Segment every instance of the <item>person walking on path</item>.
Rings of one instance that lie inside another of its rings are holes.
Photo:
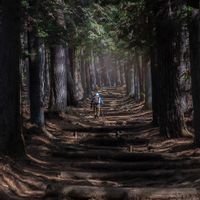
[[[91,108],[93,109],[94,115],[95,118],[99,118],[101,114],[101,107],[104,103],[103,100],[103,96],[99,93],[98,92],[92,97],[91,102]]]

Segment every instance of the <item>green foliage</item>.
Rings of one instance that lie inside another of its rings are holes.
[[[154,37],[153,33],[154,25],[151,18],[155,8],[160,12],[166,8],[159,7],[159,3],[154,0],[77,0],[65,0],[64,4],[60,4],[57,0],[45,0],[41,1],[37,0],[22,0],[22,4],[26,14],[27,28],[30,29],[36,26],[38,36],[44,38],[48,44],[53,44],[59,41],[61,41],[75,47],[88,46],[88,48],[96,47],[103,48],[107,48],[113,51],[117,51],[121,48],[128,49],[141,48],[145,48],[153,43]],[[181,4],[179,1],[173,1],[173,6],[177,7],[174,13],[177,19],[186,21],[185,17],[192,13],[193,8],[190,4],[186,5],[183,0]],[[58,22],[57,17],[57,13],[59,9],[64,13],[65,19],[65,26],[61,26]]]
[[[55,44],[59,42],[68,43],[70,46],[78,48],[87,47],[88,50],[92,48],[95,49],[96,53],[100,53],[103,51],[110,51],[116,54],[122,54],[126,55],[126,52],[137,47],[144,47],[151,41],[149,32],[148,17],[149,12],[146,6],[146,0],[111,0],[107,1],[101,0],[65,0],[64,4],[58,3],[60,1],[54,0],[45,0],[41,1],[37,0],[22,0],[22,4],[24,9],[24,13],[26,13],[26,25],[28,30],[35,29],[37,32],[38,37],[43,38],[45,42],[49,45]],[[65,25],[58,23],[58,12],[62,12],[64,15]]]
[[[26,0],[21,0],[21,4],[23,9],[27,9],[28,7],[28,1]]]

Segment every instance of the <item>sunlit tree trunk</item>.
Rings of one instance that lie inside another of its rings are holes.
[[[50,50],[51,52],[51,68],[52,72],[51,74],[51,78],[53,82],[52,84],[51,95],[52,100],[50,101],[52,105],[51,106],[51,110],[58,112],[65,112],[67,108],[67,67],[69,67],[67,61],[67,54],[66,49],[68,48],[67,44],[63,41],[63,38],[58,35],[56,39],[58,39],[51,46]],[[64,13],[64,1],[62,0],[56,0],[57,4],[59,5],[56,10],[55,12],[56,22],[59,27],[64,31],[66,30],[66,27]]]
[[[51,62],[52,74],[51,78],[53,82],[52,85],[52,93],[51,98],[54,100],[51,100],[51,110],[59,112],[65,112],[67,108],[67,77],[66,58],[66,49],[63,45],[59,44],[61,45],[55,45],[55,46],[51,48]]]
[[[190,61],[189,42],[189,34],[188,29],[185,24],[182,28],[181,39],[181,54],[179,72],[180,91],[181,93],[181,106],[184,113],[189,111],[189,108],[190,110],[192,106],[190,100],[190,93],[191,87],[190,66]]]
[[[0,154],[25,155],[24,146],[23,142],[22,135],[20,116],[20,75],[19,71],[20,45],[20,20],[21,0],[2,0],[0,3],[1,14],[0,19],[0,82],[0,128]]]

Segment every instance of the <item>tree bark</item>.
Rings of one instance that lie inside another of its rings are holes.
[[[193,118],[194,124],[195,136],[194,140],[195,146],[196,144],[199,148],[200,146],[200,100],[200,17],[199,10],[194,10],[193,13],[192,20],[190,24],[190,44],[191,60],[191,64],[192,84],[192,94],[193,98],[194,120]]]
[[[116,71],[117,75],[116,73],[117,78],[116,82],[117,86],[122,86],[121,76],[120,71],[120,67],[119,62],[115,57],[116,67]]]
[[[106,61],[106,57],[105,53],[102,53],[99,57],[100,64],[101,70],[101,82],[102,86],[109,86],[108,69],[107,71]]]
[[[179,137],[183,135],[184,126],[184,122],[183,113],[181,109],[181,98],[178,77],[178,68],[180,65],[180,40],[181,28],[180,30],[181,25],[177,22],[174,19],[171,15],[171,7],[167,7],[169,8],[159,13],[157,17],[157,27],[156,33],[157,43],[158,61],[158,65],[160,74],[160,95],[159,99],[160,101],[159,118],[160,134],[165,137],[170,138],[175,138]],[[169,6],[167,2],[162,6]]]
[[[97,82],[96,78],[96,74],[95,61],[94,52],[95,51],[91,50],[91,53],[90,58],[91,56],[90,70],[91,84],[91,88],[93,92],[96,88]]]
[[[145,97],[145,83],[144,79],[145,69],[146,61],[144,57],[144,54],[143,56],[141,52],[139,55],[139,78],[140,94],[140,99],[138,100],[143,101],[144,101]]]
[[[122,64],[120,60],[119,62],[120,67],[121,81],[122,85],[125,85],[126,81],[125,80],[125,68],[123,64],[123,62]]]
[[[135,57],[135,70],[134,77],[135,81],[134,79],[135,87],[135,100],[139,102],[141,99],[141,85],[140,80],[141,82],[140,77],[141,79],[140,72],[140,64],[139,55],[137,51],[136,50]]]
[[[65,112],[67,109],[67,66],[67,59],[66,57],[67,53],[66,51],[67,45],[62,36],[58,35],[57,36],[57,41],[56,43],[51,45],[51,50],[50,48],[51,54],[51,64],[52,74],[51,72],[53,84],[51,84],[53,88],[51,90],[51,96],[52,100],[50,101],[52,105],[51,110],[58,112]],[[57,26],[63,31],[63,35],[66,30],[65,18],[64,13],[64,1],[62,0],[56,0],[57,4],[59,5],[57,8],[55,13]]]
[[[159,73],[157,61],[157,52],[155,47],[151,48],[151,56],[150,54],[151,60],[151,73],[152,91],[152,114],[153,118],[152,122],[155,127],[159,125],[159,111],[160,107],[159,94],[159,86],[160,84]]]
[[[29,90],[30,104],[31,122],[36,124],[41,127],[44,126],[45,121],[44,118],[44,80],[45,60],[45,49],[44,44],[41,39],[37,37],[37,34],[36,29],[35,31],[29,32],[28,35],[28,45],[30,57],[29,58]]]
[[[90,95],[91,91],[91,84],[90,69],[90,65],[89,67],[90,64],[88,59],[85,60],[85,66],[84,64],[85,70],[86,76],[85,74],[86,78],[86,90],[85,88],[86,93],[86,97],[88,97]]]
[[[126,82],[126,86],[127,94],[133,97],[135,97],[135,64],[131,55],[130,54],[126,64],[125,69]]]
[[[76,54],[75,59],[76,57],[75,64],[75,77],[74,75],[75,81],[75,90],[76,100],[78,101],[83,99],[84,91],[83,92],[82,79],[80,70],[81,66],[81,56],[80,51],[76,51]]]
[[[19,69],[20,47],[20,8],[21,10],[20,0],[1,0],[1,19],[0,42],[0,93],[1,91],[0,100],[0,153],[4,154],[19,155],[24,155],[25,151],[22,136],[20,116],[20,76]]]
[[[87,81],[86,78],[85,63],[85,56],[83,48],[81,48],[80,53],[80,68],[81,78],[83,90],[84,94],[83,93],[84,97],[87,96],[86,91],[86,86],[87,88],[86,81]]]
[[[66,48],[67,58],[67,66],[66,64],[67,70],[67,91],[68,95],[67,96],[67,100],[68,106],[77,106],[78,103],[76,99],[75,92],[75,49],[73,48],[68,48],[67,50]]]
[[[188,24],[184,24],[182,28],[181,39],[181,60],[179,70],[179,77],[181,97],[181,107],[184,113],[189,113],[192,106],[192,104],[190,101],[191,93],[190,95],[191,87],[191,80],[190,71],[191,73],[190,67],[191,69],[190,62],[189,37],[189,31],[187,25]]]
[[[65,112],[67,109],[67,77],[66,58],[66,50],[64,46],[60,44],[61,45],[58,44],[51,48],[51,58],[52,78],[54,83],[52,83],[52,96],[53,100],[51,100],[51,108],[53,111],[60,112]]]
[[[145,67],[145,109],[149,110],[152,109],[152,87],[151,76],[151,72],[150,63],[148,62],[144,62],[146,63],[144,67]]]
[[[132,70],[131,72],[132,65],[131,65],[129,60],[127,60],[125,67],[125,76],[126,88],[126,92],[128,96],[130,94],[131,86],[131,77],[132,73],[131,75]]]

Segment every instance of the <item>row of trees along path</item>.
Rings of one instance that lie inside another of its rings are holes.
[[[191,0],[186,1],[168,0],[139,0],[135,1],[123,0],[84,0],[78,1],[50,0],[0,0],[0,200],[44,199],[50,200],[63,199],[97,199],[199,199],[198,191],[200,182],[200,95],[200,62],[199,58],[200,46],[200,25],[199,2]],[[91,93],[98,88],[105,100],[102,115],[99,119],[94,119],[90,104]]]

